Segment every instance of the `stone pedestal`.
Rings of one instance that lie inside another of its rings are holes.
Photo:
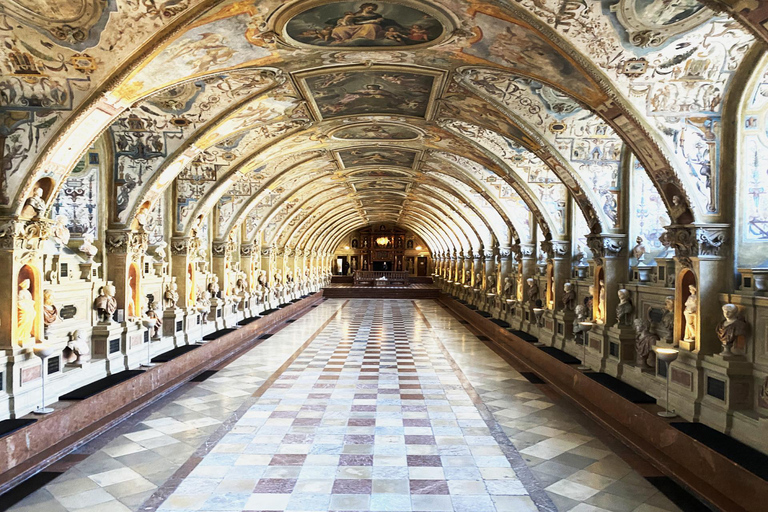
[[[216,298],[212,298],[210,312],[208,316],[209,322],[215,323],[215,330],[224,329],[224,307],[226,303],[223,299]]]
[[[126,368],[135,368],[146,361],[146,354],[147,349],[145,344],[150,342],[149,331],[139,323],[135,322],[126,322],[123,334],[123,348]]]
[[[615,377],[620,375],[623,364],[633,364],[635,361],[635,341],[636,335],[635,331],[632,327],[626,326],[615,325],[607,329],[607,342],[604,346],[607,350],[607,354],[604,353],[605,365],[605,372]]]
[[[568,310],[562,310],[555,313],[555,327],[556,339],[554,345],[562,349],[565,345],[565,340],[573,338],[573,322],[575,318],[575,312]]]
[[[585,336],[587,341],[586,360],[586,365],[596,371],[603,371],[605,368],[605,362],[608,352],[607,329],[605,325],[601,324],[594,324],[592,328]]]
[[[752,365],[742,356],[707,356],[702,363],[702,371],[703,397],[701,403],[700,420],[712,427],[725,432],[730,429],[733,413],[738,410],[751,409],[753,402],[753,388]]]
[[[125,369],[125,363],[122,356],[123,326],[115,322],[112,322],[108,324],[100,323],[93,327],[92,334],[92,359],[102,359],[106,360],[106,369],[109,374],[116,373]]]
[[[163,315],[163,330],[162,335],[165,337],[174,337],[174,345],[178,346],[184,343],[184,311],[178,308],[164,310]]]

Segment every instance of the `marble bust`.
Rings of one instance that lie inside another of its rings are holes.
[[[70,333],[70,338],[62,352],[62,357],[66,364],[70,364],[83,363],[91,360],[91,352],[89,343],[85,340],[81,331],[80,330],[76,330]]]
[[[643,259],[647,251],[646,247],[643,244],[643,239],[640,235],[636,239],[636,244],[632,250],[632,254],[636,260],[636,264],[640,265],[644,263]]]
[[[621,289],[618,291],[619,303],[616,308],[617,324],[619,326],[627,326],[631,325],[631,316],[634,311],[634,307],[630,297],[630,292],[626,289]]]
[[[535,303],[539,296],[539,287],[535,279],[531,278],[527,278],[528,290],[528,294],[527,292],[529,302]]]
[[[732,304],[725,304],[722,308],[724,318],[718,324],[716,328],[716,333],[723,349],[721,355],[733,355],[732,351],[735,343],[748,334],[749,326],[745,320],[739,316],[738,306]],[[737,346],[738,349],[743,348]]]
[[[561,299],[562,304],[564,310],[569,311],[573,311],[575,307],[576,298],[576,294],[573,288],[573,284],[567,281],[564,285],[564,293]]]
[[[636,334],[635,350],[636,360],[636,364],[641,367],[655,367],[655,354],[653,347],[659,340],[658,336],[650,332],[648,324],[645,320],[637,318],[634,322],[634,326]]]
[[[101,288],[99,296],[94,300],[94,308],[97,312],[100,323],[112,323],[112,318],[117,308],[117,301],[114,296],[115,290],[114,285],[108,284]]]

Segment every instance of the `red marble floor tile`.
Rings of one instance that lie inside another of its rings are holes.
[[[295,479],[260,479],[256,485],[253,492],[260,494],[288,494],[292,492],[296,484],[297,480]]]
[[[433,436],[425,435],[405,435],[405,445],[436,445],[435,440]]]
[[[339,461],[339,466],[373,466],[373,455],[342,454],[341,453]]]
[[[411,494],[416,494],[449,495],[449,489],[446,481],[438,480],[409,480]]]
[[[441,457],[438,455],[407,455],[407,465],[415,467],[441,467],[442,465]]]
[[[306,459],[307,455],[305,454],[275,454],[272,458],[269,464],[271,466],[299,466],[303,465]]]

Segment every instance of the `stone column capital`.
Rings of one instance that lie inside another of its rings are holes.
[[[240,256],[243,257],[249,257],[252,255],[253,249],[253,244],[241,244],[240,247]]]
[[[675,257],[684,267],[692,268],[692,258],[696,258],[708,260],[719,260],[725,258],[729,239],[731,226],[727,224],[690,224],[688,225],[671,225],[665,227],[665,231],[661,238],[662,244],[675,250]]]
[[[618,258],[626,254],[627,235],[601,234],[591,234],[587,236],[587,244],[592,252],[594,260],[598,265],[602,265],[603,259],[613,259]]]
[[[107,230],[105,240],[105,247],[108,254],[128,254],[133,255],[142,254],[147,250],[149,237],[147,233],[143,231],[119,230]]]

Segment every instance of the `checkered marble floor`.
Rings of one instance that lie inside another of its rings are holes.
[[[279,510],[514,510],[543,510],[663,512],[679,510],[645,478],[659,474],[544,386],[534,385],[492,351],[474,333],[433,300],[328,300],[202,382],[190,383],[77,451],[53,468],[55,478],[9,508],[15,512],[238,511]]]
[[[440,510],[451,511],[537,510],[527,490],[423,319],[409,301],[361,300],[343,310],[293,362],[163,504],[158,510],[373,510],[380,511]]]

